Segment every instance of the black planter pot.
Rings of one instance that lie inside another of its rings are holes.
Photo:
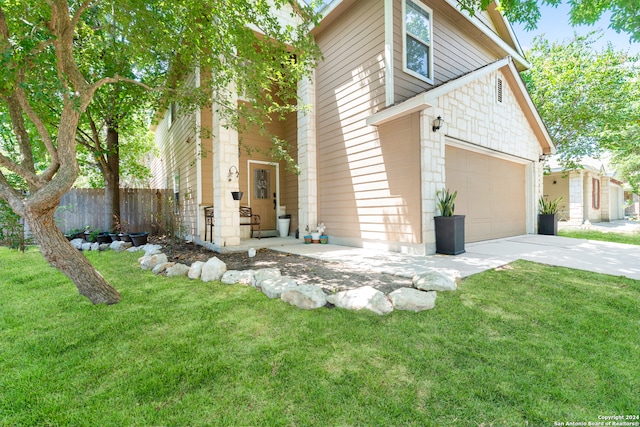
[[[118,235],[119,239],[119,240],[127,242],[132,242],[130,235],[126,233],[121,233]]]
[[[141,246],[147,244],[148,238],[148,232],[142,232],[144,233],[139,233],[131,234],[130,237],[132,242],[134,246]]]
[[[113,242],[114,241],[119,241],[120,239],[119,235],[114,233],[110,233],[109,235]]]
[[[105,233],[100,233],[97,237],[97,242],[101,244],[108,244],[112,243],[112,240],[109,234],[110,233],[103,232]]]
[[[538,234],[545,235],[558,235],[558,217],[557,219],[558,213],[554,214],[538,214]]]
[[[239,191],[232,191],[231,193],[234,200],[241,200],[243,195],[243,192]]]
[[[465,246],[464,225],[465,215],[456,215],[448,217],[439,216],[434,218],[435,222],[436,242],[436,252],[442,254],[453,255],[457,255],[465,252]]]

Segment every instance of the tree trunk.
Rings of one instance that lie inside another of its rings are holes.
[[[120,295],[89,262],[84,255],[70,244],[54,222],[55,208],[42,210],[26,209],[25,217],[35,238],[39,243],[41,252],[46,260],[55,268],[61,271],[74,282],[80,294],[86,297],[94,304],[114,304],[120,302]]]
[[[105,183],[106,222],[111,230],[115,230],[120,220],[120,205],[119,182],[119,135],[117,130],[110,126],[107,127],[107,166],[103,171]]]

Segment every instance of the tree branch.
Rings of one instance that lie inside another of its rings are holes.
[[[75,12],[72,18],[71,23],[72,28],[75,28],[78,24],[80,20],[82,15],[91,5],[94,1],[98,2],[95,0],[85,0]]]
[[[14,91],[15,96],[21,107],[24,112],[34,125],[46,148],[51,158],[51,166],[58,167],[59,163],[58,153],[44,122],[32,108],[27,99],[25,92],[19,84],[16,83]]]
[[[45,183],[38,175],[19,164],[16,163],[8,157],[0,153],[0,165],[6,168],[12,172],[17,174],[26,180],[29,185],[35,188],[41,188]]]
[[[22,217],[24,214],[24,207],[23,198],[22,194],[10,185],[6,179],[5,175],[0,170],[0,197],[7,201],[14,212]]]

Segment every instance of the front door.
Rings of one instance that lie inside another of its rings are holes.
[[[276,166],[268,164],[250,163],[250,205],[252,209],[252,213],[260,215],[261,221],[261,228],[263,231],[276,230],[276,205],[277,201],[276,174]]]

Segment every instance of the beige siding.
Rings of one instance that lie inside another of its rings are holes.
[[[525,167],[525,165],[454,147],[446,146],[446,187],[453,191],[458,191],[455,214],[465,215],[465,241],[470,242],[517,235],[526,233]]]
[[[166,188],[172,190],[175,174],[179,177],[179,208],[181,224],[184,232],[197,235],[197,217],[199,208],[197,204],[197,168],[195,160],[197,155],[198,147],[196,136],[195,113],[186,114],[178,105],[173,122],[169,127],[168,116],[166,112],[156,128],[156,144],[159,154],[151,161],[151,170],[153,177],[150,185],[155,188]],[[194,85],[194,76],[190,76],[188,83]]]
[[[438,85],[477,69],[499,58],[499,55],[490,52],[476,36],[461,29],[459,21],[455,22],[450,17],[457,16],[457,12],[453,13],[451,9],[438,1],[424,1],[423,3],[433,9],[433,49],[434,77],[435,85]],[[404,72],[403,67],[403,55],[402,46],[403,42],[402,25],[402,0],[395,0],[394,5],[394,66],[395,88],[395,104],[433,87],[427,83]]]
[[[419,115],[415,114],[387,124],[379,128],[379,134],[372,134],[367,138],[356,139],[351,147],[343,147],[342,155],[330,157],[321,156],[320,167],[321,182],[319,190],[319,221],[325,223],[328,235],[362,241],[387,241],[413,244],[420,243],[421,230],[420,195]]]
[[[562,172],[556,172],[549,175],[545,175],[543,179],[543,196],[545,200],[552,201],[562,196],[562,200],[559,205],[559,220],[569,220],[570,191],[569,182],[570,184],[569,174]]]
[[[383,1],[365,0],[356,3],[320,34],[317,40],[325,57],[332,61],[320,63],[316,71],[318,148],[318,221],[326,223],[328,235],[352,241],[388,241],[408,243],[420,243],[420,198],[419,127],[417,114],[378,128],[366,126],[364,119],[385,105],[383,60],[384,44],[384,20]]]
[[[268,152],[271,147],[271,141],[265,136],[260,134],[257,129],[241,132],[240,139],[240,153],[239,166],[240,178],[239,183],[241,191],[248,195],[248,166],[250,161],[273,162],[273,158],[269,156]],[[297,183],[297,174],[286,171],[286,166],[284,162],[279,162],[280,174],[280,206],[286,206],[286,213],[292,214],[292,222],[289,229],[293,232],[298,225],[297,218],[297,200],[298,196]],[[291,113],[285,121],[274,120],[267,127],[270,132],[284,139],[290,144],[292,158],[297,159],[297,126],[296,113]],[[248,199],[243,198],[241,204],[246,205]]]

